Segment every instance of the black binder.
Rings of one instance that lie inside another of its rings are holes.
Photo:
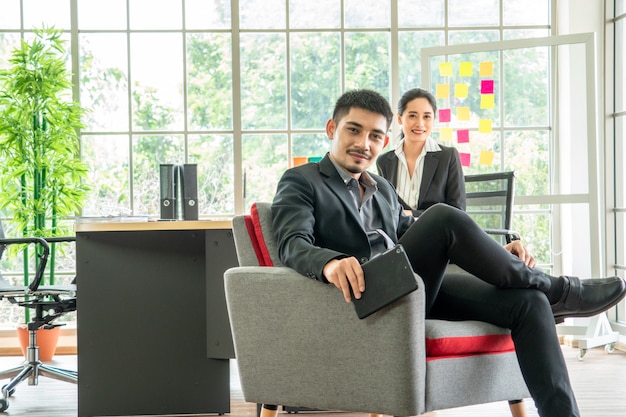
[[[365,284],[365,290],[361,295],[360,299],[353,298],[354,307],[358,317],[362,319],[385,307],[418,288],[414,273],[402,245],[398,244],[393,248],[363,264],[362,266],[364,274]]]
[[[175,166],[172,164],[160,164],[160,218],[166,220],[176,219],[176,183]]]
[[[198,220],[198,202],[197,179],[197,164],[184,164],[182,168],[182,173],[183,215],[184,220]]]

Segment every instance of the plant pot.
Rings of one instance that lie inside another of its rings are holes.
[[[37,345],[39,348],[39,360],[44,361],[51,361],[56,351],[58,341],[60,333],[60,327],[57,326],[50,329],[41,329],[37,330]],[[26,350],[29,344],[29,332],[26,326],[22,324],[22,326],[17,327],[17,333],[23,355],[26,357]]]

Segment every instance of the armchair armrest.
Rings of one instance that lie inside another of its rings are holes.
[[[417,415],[424,411],[425,366],[424,309],[423,282],[418,278],[418,290],[364,320],[359,320],[351,303],[346,303],[337,288],[306,278],[287,267],[236,267],[225,271],[225,291],[243,392],[246,401],[252,402],[393,415]]]

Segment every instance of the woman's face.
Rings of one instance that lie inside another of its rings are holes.
[[[425,98],[416,98],[408,103],[404,111],[401,115],[398,115],[398,122],[402,125],[402,129],[406,141],[419,141],[424,142],[431,134],[435,116],[434,111],[428,100]]]

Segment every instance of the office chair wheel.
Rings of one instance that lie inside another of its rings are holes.
[[[0,398],[0,412],[3,412],[8,409],[9,405],[8,401],[2,398],[1,400]]]

